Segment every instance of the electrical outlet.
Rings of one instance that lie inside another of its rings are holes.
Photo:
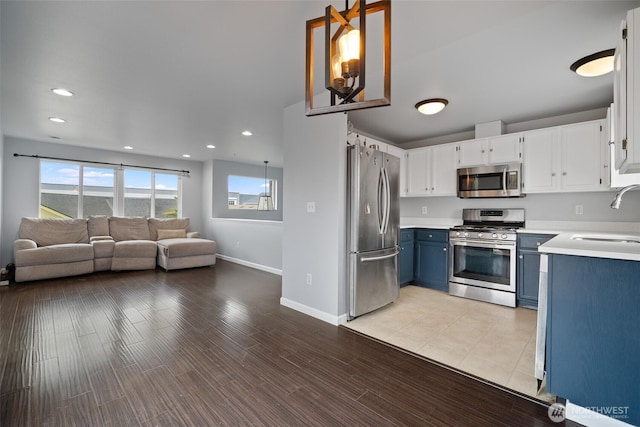
[[[311,273],[307,273],[306,278],[306,284],[308,285],[312,285],[312,275]]]
[[[427,206],[422,206],[421,210],[422,214],[426,214],[428,213],[428,209]]]
[[[583,215],[583,205],[575,205],[575,214],[578,215]]]
[[[315,202],[307,202],[307,212],[310,213],[315,213]]]

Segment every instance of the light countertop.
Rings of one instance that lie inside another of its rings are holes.
[[[628,233],[622,234],[618,233],[572,232],[566,232],[558,235],[545,243],[538,248],[539,252],[545,253],[582,256],[640,261],[640,233]],[[626,242],[616,241],[617,240],[626,240]]]

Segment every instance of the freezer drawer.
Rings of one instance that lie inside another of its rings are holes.
[[[397,279],[397,257],[399,252],[397,247],[387,249],[357,253],[351,253],[349,260],[349,291],[350,298],[349,305],[349,317],[353,318],[377,309],[394,301],[399,295],[399,285]]]

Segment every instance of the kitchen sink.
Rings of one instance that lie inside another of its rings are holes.
[[[570,239],[574,240],[594,241],[599,242],[624,243],[633,243],[640,244],[640,236],[608,235],[574,235]]]

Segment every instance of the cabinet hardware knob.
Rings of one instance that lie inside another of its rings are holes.
[[[493,152],[493,149],[490,149],[490,152]]]
[[[554,173],[552,173],[551,176],[556,176],[556,174]]]
[[[433,237],[432,234],[429,234],[428,237],[431,238]]]
[[[541,242],[536,242],[536,245],[539,246],[541,245]]]
[[[448,248],[443,248],[443,252],[444,250],[446,253],[447,249]]]
[[[486,150],[481,150],[481,153],[484,153],[485,151]]]
[[[519,255],[519,259],[523,259],[523,255]]]

